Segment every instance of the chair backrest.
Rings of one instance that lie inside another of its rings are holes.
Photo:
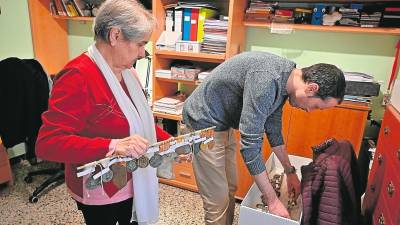
[[[9,148],[22,142],[27,143],[27,159],[35,158],[34,147],[39,129],[42,123],[41,118],[41,114],[48,108],[49,88],[49,84],[47,76],[40,63],[34,59],[21,59],[13,57],[0,61],[0,101],[1,105],[0,116],[0,133],[5,147]]]

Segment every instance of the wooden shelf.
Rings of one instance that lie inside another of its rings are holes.
[[[340,32],[366,33],[381,34],[385,34],[400,35],[400,28],[382,28],[384,27],[372,28],[353,27],[345,26],[323,26],[319,25],[303,24],[292,24],[293,29],[296,30],[296,29],[301,30],[321,31]],[[244,25],[248,27],[266,28],[270,28],[271,27],[271,23],[265,22],[258,22],[244,21]]]
[[[80,21],[93,21],[95,17],[75,17],[63,16],[53,15],[54,18],[57,19],[69,20]]]
[[[194,81],[184,80],[173,79],[165,78],[156,77],[157,80],[163,82],[176,83],[180,83],[190,85],[196,86],[200,84],[201,83],[197,80]]]
[[[356,102],[348,101],[343,101],[343,102],[335,107],[340,108],[345,108],[350,109],[363,111],[367,111],[371,110],[370,105],[369,103]]]
[[[157,50],[156,49],[155,53],[158,57],[165,58],[175,59],[179,59],[191,61],[200,61],[204,62],[221,63],[225,60],[225,54],[216,54],[198,53],[178,52],[177,51]]]
[[[167,113],[155,112],[153,110],[153,116],[156,117],[168,119],[179,121],[183,120],[182,119],[182,115],[168,114]]]

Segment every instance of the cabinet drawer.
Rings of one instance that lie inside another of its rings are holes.
[[[385,112],[384,118],[381,129],[379,140],[382,140],[383,147],[384,147],[386,152],[387,151],[391,153],[390,158],[395,157],[397,158],[397,152],[400,148],[400,116],[398,112],[391,107],[388,107],[386,111]]]
[[[0,163],[6,161],[10,160],[8,159],[8,155],[4,147],[0,144]]]
[[[182,163],[178,164],[175,164],[174,167],[175,178],[176,180],[190,185],[197,186],[196,183],[194,174],[193,170],[192,165],[191,163]]]
[[[399,140],[395,147],[391,149],[388,150],[388,154],[387,154],[389,158],[391,166],[392,164],[393,166],[393,172],[396,176],[397,174],[397,178],[400,179],[400,172],[399,174],[400,168],[400,137]]]
[[[374,192],[378,195],[380,192],[380,187],[382,183],[385,173],[386,168],[388,163],[388,158],[386,153],[380,149],[379,148],[374,158],[373,164],[369,175],[368,184],[368,188],[371,190],[366,190],[367,192],[370,191]]]
[[[12,178],[11,172],[10,168],[8,164],[3,164],[5,165],[0,165],[0,184],[2,184],[2,183],[10,181]]]
[[[400,181],[398,178],[398,174],[397,176],[398,171],[394,170],[394,166],[391,165],[393,164],[388,164],[386,169],[385,172],[385,176],[383,181],[383,185],[381,190],[381,194],[380,198],[383,198],[387,204],[387,208],[390,208],[390,213],[389,213],[391,220],[392,221],[398,220],[397,219],[398,215],[396,215],[396,212],[400,210],[400,203],[399,205],[400,197]]]
[[[378,204],[377,205],[374,211],[373,216],[373,225],[393,225],[392,221],[391,220],[390,215],[387,204],[384,197],[381,195],[379,198]]]

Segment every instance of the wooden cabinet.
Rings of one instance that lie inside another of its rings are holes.
[[[320,143],[329,138],[346,139],[352,143],[356,153],[358,154],[360,148],[365,126],[365,124],[370,108],[365,104],[344,102],[340,105],[332,109],[318,110],[308,113],[300,109],[292,108],[290,119],[290,129],[286,138],[287,147],[290,154],[311,158],[312,156],[311,147]]]
[[[330,138],[335,138],[339,140],[344,139],[349,140],[354,147],[356,154],[358,154],[360,148],[366,120],[370,108],[364,104],[349,103],[345,102],[334,108],[308,113],[292,107],[287,102],[283,108],[282,129],[282,134],[284,139],[287,144],[288,154],[312,158],[312,152],[311,147],[320,143]],[[237,156],[238,160],[238,168],[237,166],[239,185],[236,194],[236,198],[243,199],[254,180],[249,173],[240,155],[240,146],[238,146]],[[268,159],[271,151],[268,141],[264,136],[263,151],[264,160]],[[238,141],[240,140],[238,133],[237,135]]]
[[[363,200],[369,204],[364,204],[364,209],[373,210],[372,217],[373,224],[378,225],[382,224],[391,225],[396,225],[400,224],[400,176],[398,172],[400,168],[400,113],[393,107],[389,104],[385,112],[378,140],[377,150],[369,176],[365,199]]]
[[[9,186],[13,184],[13,179],[10,165],[7,152],[6,151],[6,150],[2,144],[2,142],[0,139],[0,184],[5,183],[7,183]]]

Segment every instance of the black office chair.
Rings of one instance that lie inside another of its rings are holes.
[[[29,202],[34,203],[38,202],[38,197],[42,194],[44,190],[49,190],[52,186],[53,188],[63,183],[65,179],[64,167],[62,163],[58,168],[42,169],[34,171],[28,172],[27,176],[23,179],[27,183],[32,183],[33,179],[33,177],[40,175],[51,175],[50,177],[46,179],[43,183],[38,186],[29,197]],[[29,147],[34,149],[35,145],[35,143],[26,143],[25,142],[27,151],[29,151]]]
[[[39,129],[42,123],[41,118],[41,114],[48,108],[49,88],[49,81],[47,76],[39,62],[33,59],[21,59],[13,57],[0,61],[0,100],[2,107],[0,111],[0,135],[6,148],[9,148],[17,144],[25,142],[26,146],[26,159],[32,162],[36,160],[35,153],[35,144]],[[37,188],[29,198],[30,202],[34,203],[38,201],[38,196],[48,187],[54,183],[59,184],[64,178],[64,171],[61,165],[60,168],[40,170],[28,173],[24,180],[28,183],[32,182],[32,176],[50,174],[54,175]]]

